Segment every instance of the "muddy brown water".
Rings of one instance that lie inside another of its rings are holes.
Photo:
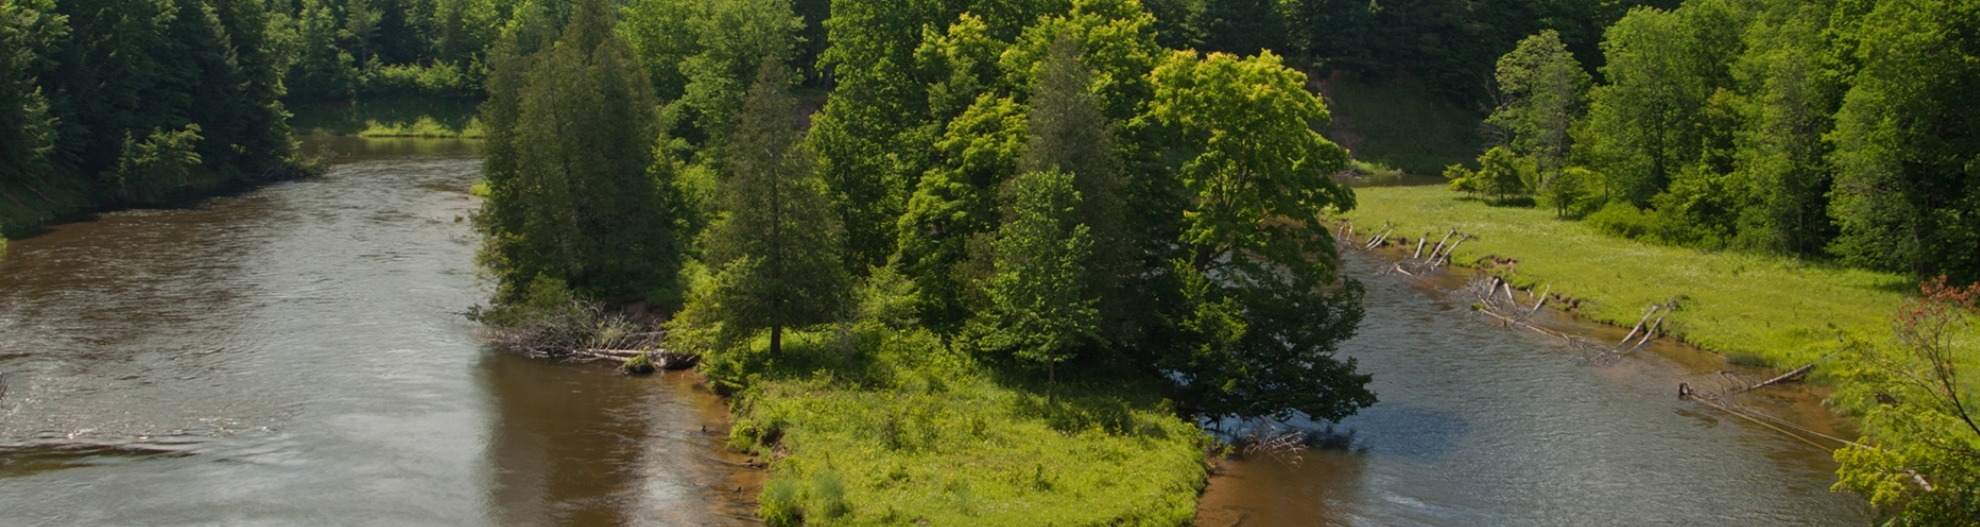
[[[1539,332],[1501,327],[1468,307],[1476,300],[1459,291],[1470,274],[1448,273],[1425,280],[1379,273],[1391,260],[1354,250],[1347,255],[1349,271],[1368,287],[1366,319],[1357,336],[1342,347],[1373,379],[1381,402],[1338,424],[1336,430],[1353,430],[1355,447],[1348,451],[1309,451],[1295,458],[1258,456],[1221,463],[1202,499],[1198,523],[1205,526],[1684,525],[1865,525],[1872,516],[1866,503],[1854,495],[1830,492],[1836,466],[1828,451],[1742,418],[1675,397],[1679,382],[1716,391],[1721,371],[1761,380],[1770,372],[1729,366],[1718,355],[1663,339],[1618,360],[1594,360]],[[1732,399],[1742,411],[1769,415],[1821,434],[1854,438],[1850,424],[1823,409],[1821,389],[1793,384]],[[1614,343],[1627,331],[1558,314],[1542,314],[1539,325]]]
[[[724,406],[688,374],[626,379],[606,367],[561,365],[526,360],[485,349],[475,338],[476,326],[457,314],[486,296],[473,273],[474,236],[463,219],[476,206],[466,192],[479,170],[471,142],[361,139],[309,139],[304,147],[336,160],[321,178],[278,184],[180,209],[114,212],[12,243],[0,265],[0,372],[7,385],[0,402],[0,525],[744,525],[761,475],[723,465]]]

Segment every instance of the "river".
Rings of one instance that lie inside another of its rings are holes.
[[[715,461],[726,425],[721,401],[684,374],[634,379],[600,366],[570,366],[530,361],[487,350],[475,339],[476,326],[457,313],[485,298],[473,272],[474,236],[464,219],[476,205],[466,192],[478,173],[471,142],[335,139],[306,141],[308,151],[337,154],[327,175],[209,200],[189,209],[118,211],[12,243],[0,267],[0,371],[7,384],[0,411],[0,525],[721,525],[750,513],[756,477]]]
[[[688,374],[626,379],[608,368],[532,362],[485,349],[459,312],[486,296],[473,273],[474,236],[464,220],[476,204],[465,192],[477,173],[472,144],[460,141],[317,139],[304,146],[337,159],[324,177],[278,184],[180,209],[115,212],[12,243],[0,269],[0,512],[0,525],[743,525],[762,474],[734,470],[722,449],[723,405]],[[1870,513],[1859,498],[1827,492],[1835,468],[1825,452],[1762,427],[1675,398],[1675,384],[1726,368],[1715,356],[1664,341],[1621,361],[1590,361],[1537,334],[1494,327],[1467,310],[1454,275],[1429,282],[1378,274],[1381,257],[1352,253],[1349,270],[1369,286],[1367,322],[1344,350],[1372,374],[1383,402],[1340,424],[1356,431],[1355,449],[1223,462],[1203,500],[1202,525],[1416,525],[1863,524]],[[1815,404],[1821,394],[1797,386],[1748,401],[1807,427],[1846,435],[1848,427]],[[1552,317],[1547,324],[1616,341],[1621,330]]]
[[[1212,527],[1342,525],[1366,526],[1631,525],[1866,525],[1872,517],[1866,502],[1850,493],[1830,493],[1836,467],[1828,451],[1763,425],[1676,397],[1678,383],[1716,388],[1720,371],[1731,370],[1749,379],[1764,379],[1769,372],[1729,366],[1717,355],[1664,338],[1620,359],[1605,360],[1580,354],[1552,336],[1502,327],[1469,307],[1475,300],[1461,291],[1470,273],[1443,273],[1424,279],[1380,273],[1392,260],[1360,251],[1344,251],[1348,271],[1367,287],[1366,317],[1356,337],[1341,346],[1373,380],[1379,403],[1336,425],[1336,431],[1354,431],[1354,446],[1348,450],[1310,451],[1296,458],[1259,456],[1221,463],[1202,501],[1198,524]],[[1821,407],[1822,390],[1798,383],[1733,398],[1743,411],[1779,417],[1796,426],[1833,436],[1854,437],[1849,424]],[[1622,340],[1626,330],[1543,312],[1536,324],[1613,343]]]

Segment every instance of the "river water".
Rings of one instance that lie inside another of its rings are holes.
[[[1765,379],[1768,372],[1729,366],[1717,355],[1664,339],[1617,360],[1581,355],[1552,336],[1504,327],[1469,309],[1475,299],[1461,292],[1469,274],[1444,274],[1425,279],[1380,274],[1390,259],[1352,250],[1346,255],[1348,270],[1368,287],[1366,318],[1357,336],[1341,347],[1373,380],[1380,403],[1336,425],[1336,431],[1353,430],[1354,446],[1346,451],[1309,451],[1295,458],[1259,456],[1222,463],[1203,498],[1198,524],[1208,526],[1366,525],[1371,526],[1626,525],[1865,525],[1872,515],[1865,501],[1853,495],[1829,492],[1836,466],[1827,450],[1763,425],[1676,396],[1679,382],[1718,392],[1722,370],[1751,379]],[[1744,413],[1777,417],[1796,427],[1838,437],[1854,437],[1848,423],[1822,409],[1819,389],[1791,384],[1727,399]],[[1612,343],[1623,339],[1626,330],[1543,312],[1536,320],[1539,325]]]
[[[485,297],[473,274],[473,235],[463,220],[476,204],[465,192],[478,170],[469,142],[337,139],[308,141],[306,148],[338,159],[327,175],[216,199],[185,209],[116,212],[13,243],[0,271],[0,525],[743,525],[762,474],[732,469],[722,448],[723,404],[686,374],[631,380],[602,367],[558,365],[520,359],[485,349],[459,311]],[[1295,459],[1264,457],[1223,462],[1203,500],[1202,525],[1421,525],[1862,524],[1869,514],[1860,499],[1828,492],[1834,467],[1826,452],[1764,428],[1674,397],[1676,384],[1727,368],[1715,356],[1663,341],[1623,361],[1590,361],[1537,334],[1493,327],[1467,310],[1455,277],[1429,282],[1377,274],[1381,257],[1354,254],[1349,269],[1369,286],[1367,323],[1345,350],[1373,374],[1382,402],[1341,425],[1356,432],[1357,451],[1308,452]],[[1743,403],[1837,435],[1848,430],[1816,404],[1820,394],[1789,388]],[[1615,341],[1622,331],[1563,318],[1546,324]]]
[[[337,159],[326,176],[271,186],[182,209],[115,212],[12,243],[0,266],[0,370],[7,387],[0,399],[0,525],[720,525],[749,513],[757,476],[720,463],[723,404],[684,374],[632,380],[600,366],[571,366],[529,361],[484,349],[460,312],[485,297],[473,273],[474,238],[464,219],[476,205],[466,192],[479,170],[471,145],[457,140],[309,140],[305,148]]]

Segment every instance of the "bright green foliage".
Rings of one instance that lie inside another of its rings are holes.
[[[1535,171],[1531,164],[1533,160],[1522,158],[1506,147],[1500,146],[1489,150],[1478,159],[1480,167],[1477,171],[1467,174],[1472,181],[1465,183],[1452,183],[1469,188],[1475,188],[1477,192],[1493,196],[1503,205],[1509,197],[1526,195],[1532,191],[1531,181]]]
[[[1355,205],[1353,192],[1329,178],[1348,164],[1345,151],[1311,130],[1329,118],[1319,98],[1304,90],[1305,75],[1282,66],[1277,55],[1266,54],[1246,59],[1219,53],[1200,58],[1194,52],[1175,52],[1154,73],[1156,96],[1149,107],[1154,118],[1183,132],[1190,144],[1201,145],[1178,173],[1196,202],[1184,217],[1185,230],[1181,241],[1193,248],[1191,265],[1200,269],[1225,268],[1238,274],[1227,278],[1240,281],[1267,280],[1265,265],[1283,266],[1305,284],[1332,283],[1333,240],[1323,229],[1310,229],[1328,209],[1347,210]]]
[[[820,58],[820,67],[832,69],[837,87],[821,112],[815,116],[807,139],[819,157],[818,173],[825,181],[833,207],[846,231],[846,268],[857,273],[885,262],[897,247],[896,227],[923,167],[899,158],[927,150],[925,142],[910,146],[902,144],[903,136],[921,125],[916,118],[927,113],[926,81],[916,77],[914,53],[926,24],[954,19],[940,4],[927,0],[835,0],[827,27],[832,46]],[[922,132],[923,141],[932,140],[933,135]]]
[[[1587,148],[1582,156],[1614,186],[1615,197],[1642,206],[1665,187],[1684,166],[1697,159],[1698,130],[1688,122],[1703,105],[1710,92],[1699,59],[1680,14],[1639,7],[1610,28],[1603,43],[1607,63],[1601,71],[1608,83],[1591,90],[1586,135],[1575,138],[1578,148]]]
[[[1074,188],[1072,175],[1059,172],[1030,172],[1013,179],[1006,197],[1010,216],[998,230],[991,244],[996,272],[984,282],[988,305],[975,343],[988,350],[1009,351],[1021,360],[1045,364],[1048,374],[1047,403],[1054,401],[1055,365],[1070,359],[1074,348],[1098,336],[1098,312],[1082,286],[1092,242],[1089,226],[1077,223],[1080,195]]]
[[[1844,377],[1852,381],[1838,399],[1861,412],[1869,437],[1835,452],[1835,458],[1841,463],[1835,488],[1852,490],[1869,498],[1874,505],[1899,510],[1889,523],[1893,525],[1971,525],[1980,521],[1980,377],[1971,373],[1980,367],[1980,348],[1972,340],[1975,316],[1980,313],[1980,284],[1963,287],[1948,286],[1943,278],[1921,284],[1921,297],[1908,301],[1894,318],[1895,340],[1890,346],[1859,345],[1860,356]]]
[[[196,170],[201,164],[201,157],[195,150],[196,145],[201,142],[200,127],[195,124],[178,131],[155,130],[140,141],[127,136],[117,167],[107,176],[114,181],[114,193],[122,200],[133,202],[150,202],[160,200],[193,183]]]
[[[622,9],[623,22],[617,28],[631,45],[650,75],[657,96],[663,100],[677,100],[685,94],[689,79],[681,67],[688,59],[703,52],[702,39],[698,29],[705,27],[697,22],[706,19],[710,2],[702,0],[635,0],[627,3]]]
[[[1521,41],[1518,48],[1499,59],[1496,76],[1503,101],[1486,121],[1509,132],[1512,153],[1532,159],[1537,169],[1535,189],[1545,192],[1561,174],[1572,122],[1578,118],[1590,78],[1560,40],[1557,31],[1547,30]],[[1567,202],[1557,204],[1557,215],[1566,215]]]
[[[1927,275],[1945,273],[1960,281],[1980,280],[1980,222],[1980,148],[1980,76],[1980,2],[1935,0],[1880,3],[1860,20],[1853,58],[1860,65],[1835,121],[1833,162],[1836,168],[1832,213],[1842,230],[1832,249],[1854,263]]]
[[[1319,419],[1339,419],[1375,402],[1365,386],[1370,377],[1355,373],[1353,360],[1340,361],[1331,356],[1338,343],[1351,335],[1361,316],[1359,284],[1335,275],[1336,248],[1318,217],[1327,210],[1343,211],[1354,207],[1354,193],[1329,178],[1348,164],[1345,152],[1311,130],[1328,118],[1320,99],[1304,90],[1305,76],[1282,66],[1277,56],[1266,54],[1244,60],[1224,53],[1200,58],[1193,52],[1175,52],[1153,73],[1156,90],[1150,114],[1200,147],[1177,173],[1194,200],[1183,216],[1181,242],[1189,253],[1174,266],[1189,300],[1173,307],[1188,342],[1166,353],[1162,365],[1179,379],[1184,402],[1202,416],[1284,416],[1296,410]],[[1207,320],[1241,320],[1240,328],[1228,323],[1210,324]]]
[[[499,56],[484,117],[490,134],[485,171],[490,188],[489,203],[475,221],[485,240],[479,259],[498,282],[497,303],[515,301],[528,280],[540,275],[564,281],[585,297],[610,301],[649,301],[664,306],[678,304],[681,293],[675,279],[682,259],[671,187],[649,176],[657,125],[648,78],[625,41],[613,33],[614,15],[598,0],[583,1],[555,45],[528,56]],[[527,50],[520,32],[506,38],[505,49]]]
[[[716,383],[740,382],[730,444],[769,459],[779,453],[760,497],[758,514],[773,525],[894,525],[924,519],[932,525],[1187,525],[1207,476],[1202,459],[1209,438],[1142,386],[1069,380],[1058,387],[1057,404],[1047,402],[1041,386],[1010,385],[993,368],[950,346],[929,330],[896,326],[871,311],[843,331],[832,329],[792,334],[780,356],[751,371],[754,381],[728,376],[720,366],[705,369]],[[705,361],[759,360],[765,343],[757,338],[749,352],[711,355]],[[899,302],[885,294],[868,294],[871,306]]]
[[[766,58],[745,102],[740,122],[729,145],[731,152],[721,190],[722,209],[727,216],[713,227],[705,240],[708,262],[718,270],[714,285],[688,309],[700,312],[683,318],[705,324],[718,323],[730,343],[768,328],[771,354],[780,352],[783,329],[798,329],[840,319],[849,303],[851,281],[841,266],[842,233],[831,214],[791,114],[796,102],[788,95],[788,75],[778,62]]]
[[[996,202],[997,190],[1015,171],[1025,143],[1025,116],[1022,107],[1007,98],[994,98],[987,93],[952,122],[935,147],[945,162],[924,174],[900,222],[899,267],[915,279],[921,298],[923,321],[942,331],[954,330],[969,314],[970,285],[976,277],[969,247],[977,237],[994,229],[998,222]]]
[[[1834,231],[1827,213],[1832,176],[1825,158],[1829,148],[1821,138],[1832,126],[1831,116],[1839,99],[1839,81],[1822,58],[1826,44],[1822,36],[1830,11],[1821,3],[1782,2],[1774,6],[1747,32],[1747,51],[1732,68],[1736,79],[1751,100],[1743,125],[1735,139],[1739,178],[1748,188],[1737,192],[1757,202],[1741,214],[1738,245],[1806,258],[1822,254]]]

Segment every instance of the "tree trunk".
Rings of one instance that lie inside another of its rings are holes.
[[[781,348],[781,332],[782,328],[780,324],[776,324],[772,326],[770,346],[770,353],[774,356],[780,354]]]

